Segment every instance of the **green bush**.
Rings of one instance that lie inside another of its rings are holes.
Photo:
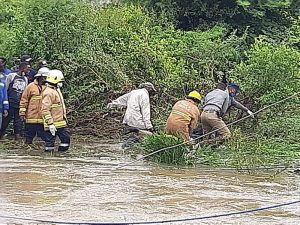
[[[264,137],[260,134],[255,135],[241,133],[241,130],[235,130],[233,137],[226,145],[215,148],[207,147],[199,148],[196,153],[198,159],[198,163],[218,167],[226,167],[235,168],[239,170],[246,170],[253,172],[262,168],[270,168],[275,169],[278,167],[291,167],[296,161],[300,159],[300,154],[299,150],[300,146],[298,142],[290,142],[287,140],[280,140],[282,139]]]
[[[142,147],[144,148],[144,152],[145,154],[149,154],[156,151],[161,149],[176,146],[178,147],[170,148],[168,149],[157,153],[151,156],[150,155],[150,159],[156,162],[177,165],[182,165],[189,164],[190,162],[188,158],[188,156],[189,150],[187,145],[181,143],[185,142],[180,138],[171,135],[167,135],[162,133],[158,134],[157,134],[145,137],[145,138],[142,143]]]
[[[254,101],[261,105],[265,104],[269,104],[284,98],[299,91],[300,87],[300,73],[299,69],[300,61],[300,52],[295,49],[286,46],[282,44],[276,45],[271,44],[261,39],[257,39],[255,43],[247,54],[247,60],[243,62],[235,68],[234,72],[239,80],[246,95],[251,96]],[[293,99],[297,101],[297,98]]]
[[[178,28],[186,30],[194,30],[198,29],[205,30],[219,24],[224,24],[234,30],[236,29],[239,34],[243,34],[246,29],[249,33],[251,43],[258,34],[263,34],[281,41],[285,34],[285,29],[292,25],[292,20],[299,15],[299,0],[255,0],[257,1],[249,0],[172,0],[122,0],[122,2],[127,2],[145,6],[154,16],[159,23],[166,24],[172,23]]]
[[[141,6],[131,5],[103,5],[91,4],[84,0],[0,0],[0,53],[10,59],[25,53],[32,55],[35,60],[44,58],[50,62],[52,68],[62,69],[66,76],[66,85],[63,89],[69,111],[79,120],[83,114],[101,111],[108,101],[138,86],[141,82],[152,81],[160,91],[155,103],[155,115],[160,118],[167,116],[166,108],[193,89],[199,90],[203,96],[215,86],[214,70],[222,70],[228,73],[231,81],[238,82],[242,88],[244,98],[254,104],[251,109],[257,109],[299,91],[300,73],[299,75],[300,55],[297,43],[299,34],[299,20],[295,19],[294,26],[288,30],[286,44],[279,44],[269,39],[258,38],[251,47],[246,43],[247,34],[240,37],[229,31],[223,17],[219,19],[210,14],[215,20],[206,31],[186,31],[178,30],[168,23],[157,23],[156,19]],[[299,120],[289,117],[292,114],[299,117],[296,104],[300,99],[296,97],[286,103],[269,109],[258,116],[257,123],[247,130],[245,128],[248,123],[240,126],[244,131],[239,137],[242,142],[232,149],[241,149],[241,154],[249,147],[249,157],[259,155],[252,162],[259,165],[258,158],[266,156],[260,152],[255,152],[256,148],[266,150],[275,146],[282,152],[284,146],[295,147],[298,136],[298,126],[291,125]],[[149,152],[178,143],[182,140],[160,134],[145,139],[145,147]],[[177,149],[164,152],[152,157],[157,161],[176,164],[185,163],[186,145]],[[225,158],[232,159],[232,150],[219,157],[214,153],[213,158],[218,159]],[[260,134],[247,139],[246,131]],[[223,5],[218,4],[212,9],[216,11]],[[279,7],[275,6],[266,9],[268,12]],[[265,141],[264,136],[270,138],[270,144]],[[225,7],[226,17],[231,10]],[[278,138],[283,139],[282,145],[278,143]],[[244,6],[251,10],[251,6]],[[197,6],[201,6],[197,1]]]
[[[152,18],[139,6],[100,6],[94,6],[81,0],[50,0],[45,2],[41,0],[12,0],[13,3],[8,4],[0,9],[0,15],[9,15],[0,28],[0,33],[7,36],[0,44],[1,53],[11,58],[26,53],[32,55],[34,59],[44,58],[51,62],[52,66],[63,70],[66,76],[67,85],[64,90],[69,108],[73,111],[93,111],[103,107],[112,96],[112,90],[122,93],[136,86],[140,83],[149,80],[156,84],[162,91],[176,97],[181,97],[193,89],[200,89],[203,93],[214,84],[213,71],[217,69],[231,69],[240,62],[241,54],[245,48],[243,44],[243,38],[238,38],[234,35],[224,38],[227,29],[220,27],[215,27],[205,32],[186,32],[175,30],[172,26],[165,28],[155,24]]]
[[[291,45],[296,47],[299,49],[300,49],[300,16],[298,16],[298,18],[294,20],[293,26],[288,30],[288,44],[292,44]]]

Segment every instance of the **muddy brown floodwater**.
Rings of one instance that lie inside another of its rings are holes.
[[[205,167],[189,168],[177,168],[141,162],[118,170],[114,169],[121,163],[130,162],[130,158],[120,150],[118,145],[100,144],[89,145],[81,144],[82,150],[80,154],[55,155],[51,156],[43,153],[30,155],[23,152],[8,152],[0,154],[0,216],[11,216],[45,220],[80,222],[118,222],[151,221],[169,219],[176,219],[196,217],[256,208],[300,199],[300,176],[292,173],[283,173],[270,180],[271,172],[264,172],[254,175],[245,174],[230,170],[214,169]],[[167,224],[246,224],[257,225],[300,224],[300,205],[296,204],[272,210],[249,214],[196,221],[173,223]],[[0,218],[0,224],[38,224],[33,222],[11,219]]]

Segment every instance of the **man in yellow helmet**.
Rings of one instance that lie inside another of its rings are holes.
[[[42,106],[41,108],[44,120],[45,136],[45,151],[53,151],[56,137],[57,135],[61,141],[59,146],[58,151],[63,152],[68,150],[70,143],[70,134],[67,125],[66,114],[66,110],[63,97],[59,89],[62,85],[63,79],[62,81],[63,76],[62,72],[58,70],[50,70],[46,79],[46,87],[43,93],[42,98]]]
[[[184,139],[185,141],[189,141],[190,139],[190,135],[192,132],[194,128],[196,128],[200,115],[200,111],[198,107],[200,103],[201,99],[201,97],[200,93],[196,91],[191,91],[185,100],[181,100],[175,103],[175,104],[172,109],[171,113],[168,118],[167,121],[165,130],[167,134],[174,135],[178,135]]]

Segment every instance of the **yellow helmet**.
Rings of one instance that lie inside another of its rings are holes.
[[[60,74],[57,73],[57,70],[50,70],[48,73],[47,77],[46,78],[46,82],[53,84],[55,84],[55,85],[62,81],[62,79],[60,75]],[[60,73],[62,72],[60,71],[59,71]]]
[[[64,76],[62,72],[62,71],[55,69],[54,70],[53,69],[51,73],[55,76],[57,76],[62,80],[60,81],[64,81]]]
[[[197,91],[193,91],[189,93],[188,97],[194,98],[195,99],[201,101],[201,97],[202,98],[199,92]]]

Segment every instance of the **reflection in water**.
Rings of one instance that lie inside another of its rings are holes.
[[[257,176],[236,173],[235,171],[211,170],[207,168],[172,168],[146,164],[124,168],[120,170],[113,170],[120,161],[107,157],[101,159],[91,158],[85,160],[73,158],[43,157],[0,156],[0,209],[1,215],[11,215],[23,217],[50,220],[92,222],[116,222],[145,221],[178,218],[187,218],[250,209],[299,199],[300,193],[299,187],[300,183],[300,177],[289,174],[282,174],[272,180],[268,180],[269,174],[261,174]],[[300,224],[300,209],[299,204],[278,209],[246,215],[202,221],[201,224],[248,224],[257,225],[268,224],[272,225],[283,224]],[[17,223],[18,221],[0,219],[1,224]],[[198,221],[175,224],[200,224]],[[116,153],[113,154],[116,159]]]

